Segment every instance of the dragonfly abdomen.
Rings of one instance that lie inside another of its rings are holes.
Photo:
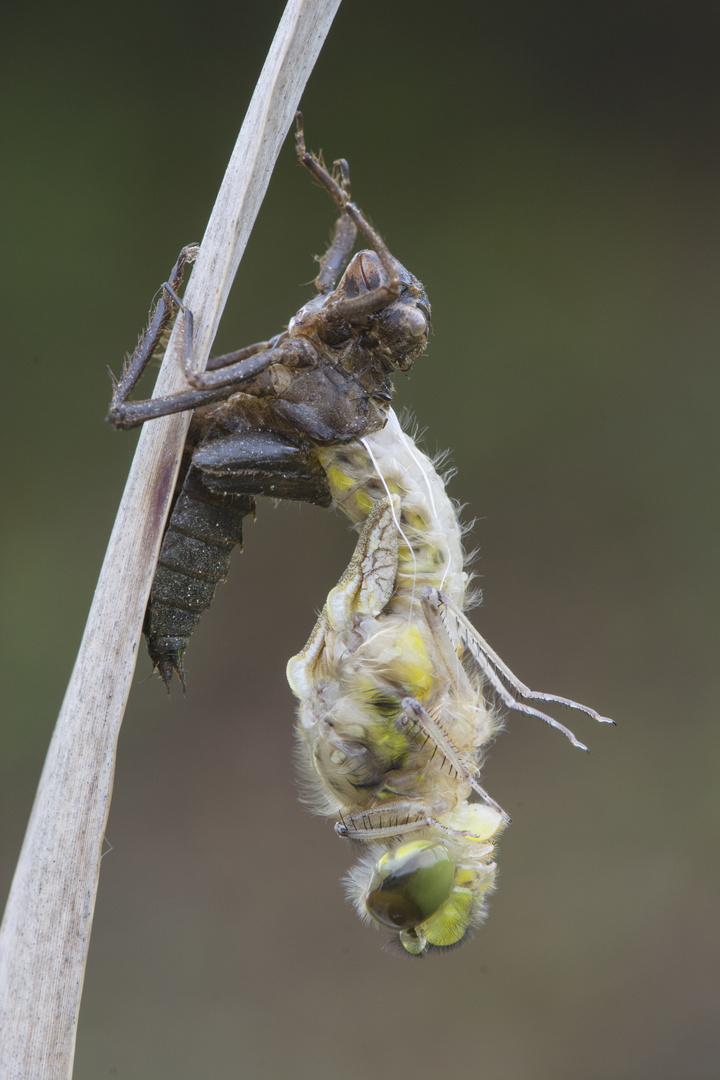
[[[203,484],[197,469],[191,466],[172,512],[162,545],[144,627],[151,659],[169,689],[174,670],[184,683],[183,654],[203,612],[212,602],[217,584],[227,576],[232,549],[242,544],[244,517],[255,512],[255,501],[251,495],[229,495],[211,490]]]
[[[439,588],[461,608],[464,603],[468,575],[463,566],[462,530],[453,504],[447,495],[444,482],[430,459],[402,429],[395,413],[389,410],[387,423],[381,430],[342,446],[322,449],[319,454],[335,505],[355,524],[363,523],[376,503],[390,495],[400,495],[401,515],[397,523],[400,536],[399,560],[393,608],[397,609],[405,601],[418,602],[424,588]]]

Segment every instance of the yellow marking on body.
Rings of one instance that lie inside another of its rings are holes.
[[[422,534],[428,531],[430,527],[427,516],[419,512],[410,512],[405,509],[403,517],[403,523],[406,523],[410,529]]]
[[[357,479],[348,474],[343,472],[338,466],[332,465],[325,467],[326,476],[330,486],[342,491],[347,491],[357,484]]]
[[[366,515],[370,513],[375,505],[375,501],[371,497],[363,488],[359,488],[354,494],[354,500],[359,510]]]
[[[488,805],[478,802],[459,807],[443,817],[443,824],[450,828],[466,834],[468,840],[480,843],[484,843],[503,830],[505,823],[498,811]]]
[[[372,733],[372,745],[377,751],[377,755],[383,763],[397,761],[403,765],[407,762],[410,748],[409,740],[403,732],[398,729],[392,721],[387,721],[382,725],[374,725],[369,729]]]
[[[397,643],[395,655],[389,671],[402,687],[408,691],[406,695],[422,700],[428,697],[433,688],[432,665],[421,634],[415,625],[406,625]]]
[[[436,946],[447,946],[455,944],[463,938],[472,920],[475,898],[471,890],[456,886],[452,890],[450,897],[434,915],[421,926],[429,943]]]

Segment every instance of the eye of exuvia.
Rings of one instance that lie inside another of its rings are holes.
[[[383,310],[381,317],[377,319],[376,332],[379,341],[388,348],[404,351],[413,351],[424,346],[427,338],[428,322],[422,310],[415,304],[400,300]]]
[[[448,898],[454,882],[455,866],[452,857],[442,842],[416,841],[392,849],[381,856],[375,867],[366,898],[367,910],[376,920],[396,930],[406,930],[416,927],[431,917]]]
[[[346,298],[352,298],[371,291],[377,288],[387,280],[375,253],[368,251],[360,251],[351,260],[334,294],[335,299]]]

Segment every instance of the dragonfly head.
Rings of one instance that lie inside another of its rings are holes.
[[[383,295],[382,286],[389,284],[388,274],[378,255],[374,251],[362,250],[353,257],[336,288],[332,293],[315,299],[324,310],[325,318],[321,315],[316,324],[320,339],[333,348],[344,348],[348,342],[361,336],[364,346],[382,357],[389,367],[407,371],[426,346],[429,329],[430,305],[421,283],[397,261],[393,259],[398,289],[395,298]],[[361,298],[377,292],[376,299],[365,307]]]
[[[362,918],[394,929],[405,952],[420,956],[430,948],[445,948],[459,944],[466,936],[470,928],[484,917],[483,898],[493,885],[495,865],[462,858],[451,850],[453,845],[440,840],[415,840],[391,847],[378,856],[377,849],[354,869],[348,877],[348,889]]]

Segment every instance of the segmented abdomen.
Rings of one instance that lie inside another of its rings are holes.
[[[401,429],[397,416],[390,410],[385,428],[359,440],[340,446],[319,450],[318,455],[326,474],[334,503],[354,524],[363,522],[377,501],[391,494],[400,494],[402,506],[400,526],[401,541],[396,589],[392,603],[394,611],[405,603],[417,601],[426,587],[439,588],[459,606],[463,606],[468,577],[463,568],[462,534],[455,509],[446,492],[444,483],[431,461]]]
[[[244,516],[255,513],[255,501],[250,495],[227,495],[212,491],[203,484],[199,471],[191,465],[172,512],[162,545],[144,626],[150,658],[169,688],[174,670],[184,680],[182,658],[190,636],[196,627],[203,612],[211,604],[218,582],[226,577],[233,548],[242,544],[242,528]]]

